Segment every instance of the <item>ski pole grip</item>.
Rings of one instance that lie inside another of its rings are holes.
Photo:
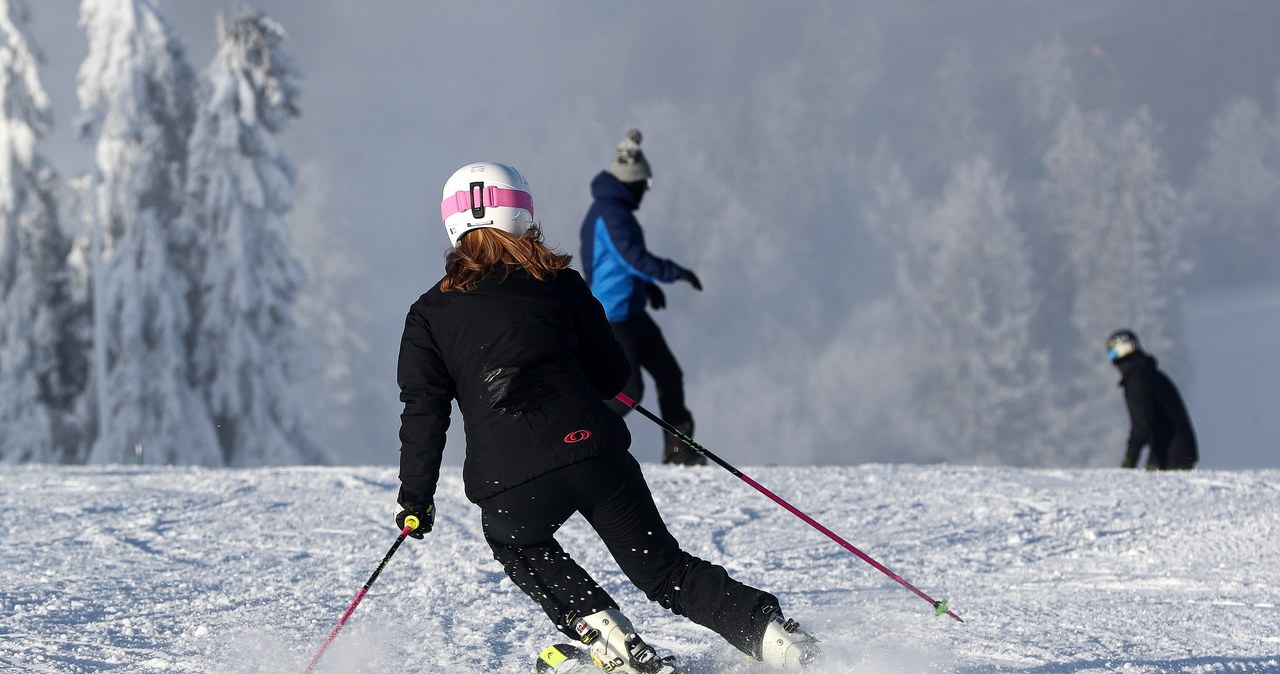
[[[618,401],[630,408],[635,408],[636,402],[624,393],[618,393],[615,397]]]
[[[419,527],[420,523],[419,519],[413,515],[409,515],[404,518],[404,524],[407,529],[411,531],[415,530]]]

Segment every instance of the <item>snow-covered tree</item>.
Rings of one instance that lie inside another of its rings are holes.
[[[1248,283],[1273,280],[1280,277],[1274,257],[1280,246],[1280,106],[1274,116],[1268,118],[1257,103],[1247,98],[1228,103],[1215,117],[1211,125],[1207,159],[1197,172],[1189,199],[1198,215],[1195,242],[1196,259],[1205,273],[1204,282]]]
[[[54,195],[56,175],[36,147],[52,127],[49,101],[38,75],[38,60],[24,32],[29,13],[23,0],[0,0],[0,383],[0,462],[75,462],[84,458],[86,422],[84,415],[85,329],[83,307],[75,305],[75,278],[67,262],[71,243],[59,227]]]
[[[95,385],[100,416],[98,436],[89,460],[95,463],[131,461],[218,465],[222,460],[207,409],[191,383],[190,354],[195,236],[181,218],[184,200],[186,149],[193,121],[193,74],[180,43],[150,0],[82,0],[80,22],[88,37],[89,49],[78,75],[78,97],[87,117],[81,135],[96,142],[95,158],[92,261],[94,292]]]
[[[276,136],[297,113],[296,68],[282,48],[286,34],[276,22],[259,13],[246,11],[218,19],[219,50],[205,73],[206,89],[191,140],[188,187],[190,215],[198,233],[201,272],[194,349],[195,380],[213,416],[224,463],[239,466],[312,462],[323,459],[308,432],[296,390],[307,358],[292,314],[305,275],[302,266],[291,250],[285,216],[295,172],[277,143]]]
[[[957,164],[939,202],[916,220],[899,224],[897,291],[907,322],[902,370],[911,380],[914,425],[905,429],[915,447],[942,461],[1043,465],[1057,462],[1044,444],[1046,411],[1049,391],[1047,350],[1030,338],[1036,310],[1032,267],[1025,236],[1014,218],[1004,179],[982,155]]]

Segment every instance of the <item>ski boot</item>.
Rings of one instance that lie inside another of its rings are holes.
[[[822,655],[817,639],[800,629],[796,621],[784,618],[780,610],[775,607],[767,607],[763,610],[769,617],[761,643],[758,658],[770,667],[787,672],[804,672]]]
[[[635,631],[629,620],[618,609],[607,609],[575,620],[572,626],[582,642],[588,647],[591,658],[599,669],[616,674],[680,674],[674,666],[672,657],[660,658],[652,647],[646,644]]]
[[[706,457],[700,453],[685,445],[683,441],[669,433],[664,433],[663,464],[669,464],[698,466],[706,464]],[[694,421],[690,418],[688,421],[671,425],[691,439],[694,429]]]

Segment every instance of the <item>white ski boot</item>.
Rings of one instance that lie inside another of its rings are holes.
[[[618,609],[608,609],[577,619],[573,625],[574,630],[588,647],[596,666],[605,671],[618,674],[679,674],[669,658],[659,658],[656,652],[641,639],[628,619]]]
[[[760,659],[766,664],[776,669],[789,672],[803,672],[822,654],[817,639],[800,629],[796,620],[784,619],[780,611],[775,610],[772,613],[761,643]]]

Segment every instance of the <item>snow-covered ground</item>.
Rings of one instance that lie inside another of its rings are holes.
[[[779,594],[786,610],[822,639],[831,657],[823,672],[1143,672],[1277,672],[1280,661],[1280,471],[1153,474],[1115,469],[1057,470],[890,465],[743,468],[745,472],[934,597],[947,599],[965,623],[934,615],[929,605],[720,468],[688,469],[645,464],[659,504],[675,534],[691,552],[725,564],[736,577]],[[7,466],[0,469],[0,672],[300,672],[397,536],[390,519],[396,484],[395,469],[362,467],[237,470]],[[459,469],[445,468],[435,532],[400,549],[321,662],[320,672],[531,672],[536,651],[558,638],[537,608],[508,582],[480,537],[478,511],[462,497]],[[565,546],[607,586],[651,643],[675,654],[694,674],[758,671],[712,633],[649,604],[621,575],[589,529],[576,517],[561,535]]]

